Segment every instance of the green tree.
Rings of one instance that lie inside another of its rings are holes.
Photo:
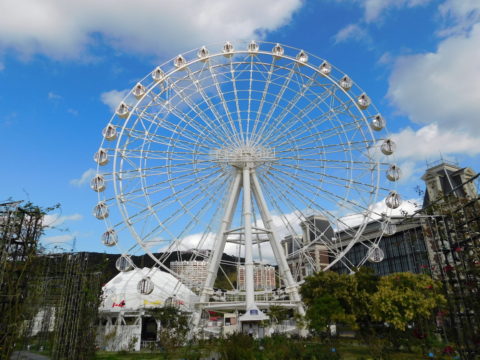
[[[357,296],[357,282],[355,277],[339,274],[329,271],[327,272],[319,272],[307,278],[302,286],[301,291],[302,299],[307,307],[306,316],[307,325],[311,331],[324,337],[329,335],[328,326],[338,323],[348,324],[353,327],[356,327],[355,300]]]
[[[184,312],[173,306],[166,306],[162,308],[149,309],[148,313],[161,323],[158,332],[161,346],[165,350],[165,354],[167,358],[179,347],[185,344],[189,330],[188,315]]]
[[[433,315],[435,310],[445,304],[445,300],[440,291],[441,284],[428,276],[409,273],[399,273],[379,278],[370,269],[362,268],[353,275],[342,275],[332,272],[321,272],[307,278],[301,289],[303,299],[307,307],[306,316],[306,323],[311,331],[331,340],[327,331],[328,325],[337,324],[346,325],[357,331],[357,336],[370,346],[374,358],[382,359],[387,357],[387,350],[414,343],[411,339],[422,342],[425,348],[430,345],[428,337],[422,336],[414,339],[414,332],[420,328],[422,334],[428,333],[428,330],[435,326]]]
[[[373,320],[387,323],[396,329],[404,331],[409,324],[427,319],[431,319],[433,311],[445,304],[445,299],[441,292],[441,284],[428,276],[423,274],[414,274],[406,272],[404,273],[396,273],[382,277],[379,282],[377,291],[372,294],[370,308]]]

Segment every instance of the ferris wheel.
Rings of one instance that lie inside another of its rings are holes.
[[[107,230],[101,237],[105,246],[116,246],[123,255],[117,262],[118,271],[127,271],[136,266],[131,256],[147,253],[155,263],[154,271],[168,271],[187,285],[188,279],[170,267],[172,260],[203,260],[207,263],[206,276],[201,282],[190,286],[206,309],[216,298],[218,308],[241,308],[261,318],[263,307],[286,300],[303,312],[297,284],[305,274],[341,266],[351,270],[367,261],[381,261],[384,255],[379,247],[380,237],[396,232],[388,212],[400,206],[400,195],[392,188],[402,174],[392,158],[396,146],[386,132],[384,119],[365,92],[356,85],[350,77],[326,61],[302,50],[273,43],[251,41],[208,46],[181,54],[159,66],[136,84],[121,103],[103,132],[103,142],[94,157],[99,171],[90,185],[100,196],[93,215],[105,222]],[[271,265],[280,281],[274,287],[287,289],[281,297],[277,289],[259,289],[254,280],[255,267]],[[352,247],[359,244],[366,248],[365,255],[355,261],[345,256]],[[381,230],[374,238],[363,236],[366,225],[377,221]],[[140,293],[148,293],[155,284],[146,276],[139,284]],[[216,291],[219,283],[228,288]]]

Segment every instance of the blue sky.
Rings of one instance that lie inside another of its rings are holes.
[[[160,63],[178,54],[203,45],[227,40],[256,39],[278,42],[300,48],[326,59],[349,75],[369,94],[388,121],[388,127],[399,147],[397,158],[406,175],[399,185],[399,190],[405,198],[414,198],[416,185],[425,168],[425,161],[437,160],[442,156],[479,171],[480,99],[480,0],[322,0],[312,1],[288,0],[238,1],[213,0],[151,1],[86,1],[68,2],[60,0],[24,1],[3,0],[0,5],[0,148],[3,155],[0,182],[0,201],[10,198],[30,201],[41,206],[62,205],[61,212],[48,218],[58,229],[48,231],[43,241],[50,247],[57,245],[69,249],[75,237],[77,250],[105,251],[99,240],[104,226],[90,215],[97,196],[89,188],[88,183],[95,167],[92,157],[101,142],[101,131],[112,115],[112,107],[120,100],[123,93]]]

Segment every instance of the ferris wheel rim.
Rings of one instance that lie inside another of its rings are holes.
[[[123,191],[119,190],[117,193],[117,181],[113,181],[117,206],[120,210],[124,219],[127,224],[130,220],[130,216],[126,213],[123,212],[125,205],[121,203],[121,198]],[[135,109],[142,102],[146,95],[144,97],[140,98],[132,108],[124,123],[121,131],[118,137],[116,148],[120,146],[120,141],[127,125],[134,113],[133,109]],[[165,72],[165,79],[163,81],[174,74],[181,72],[183,67],[187,67],[193,64],[204,62],[205,60],[199,58],[195,58],[181,67],[174,68],[169,72]],[[357,106],[356,101],[351,91],[347,91],[340,87],[337,80],[336,80],[328,75],[323,77],[330,80],[333,85],[342,90],[344,94],[349,98],[351,102]],[[146,253],[149,253],[149,249],[143,243],[140,236],[136,233],[133,227],[127,226],[131,232],[133,236],[137,239],[137,243],[143,248]],[[246,50],[242,50],[234,49],[231,56],[232,58],[236,55],[244,55],[251,56],[250,52]],[[225,57],[225,53],[219,52],[210,54],[207,61],[214,58]],[[307,62],[301,64],[301,66],[312,69],[310,70],[319,71],[316,67]],[[280,57],[297,63],[300,61],[294,57],[285,55],[281,55]],[[259,50],[254,56],[261,55],[267,55],[272,56],[271,52]],[[372,128],[369,125],[364,128],[368,130],[369,134],[374,140],[375,138]],[[359,228],[357,233],[361,233],[367,224],[366,219]],[[368,119],[364,112],[360,111],[358,112],[363,116],[362,120],[368,124]],[[114,152],[114,166],[116,165],[118,153]],[[147,93],[155,88],[155,84],[147,88]],[[166,65],[175,59],[174,58],[159,66],[159,68]],[[357,87],[363,95],[364,92],[353,82],[352,88]],[[380,176],[380,169],[376,170],[377,180]],[[196,49],[186,52],[185,55],[193,53]],[[378,192],[378,185],[375,189],[375,199]],[[148,75],[138,83],[141,83],[150,76]],[[114,171],[112,176],[115,178],[118,174]],[[316,57],[308,52],[308,56],[316,58]],[[376,110],[374,104],[369,105]],[[318,58],[317,59],[322,60],[322,64],[325,60]],[[130,93],[124,100],[132,94]],[[288,47],[290,49],[294,49],[296,48]],[[115,114],[112,119],[116,118]],[[142,190],[144,190],[144,186],[142,186]],[[369,211],[368,207],[365,211]],[[353,242],[350,247],[355,244]],[[265,43],[268,44],[275,44],[273,43]],[[144,193],[146,195],[145,190]]]

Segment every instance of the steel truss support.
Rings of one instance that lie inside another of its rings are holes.
[[[253,250],[252,233],[252,198],[256,200],[265,229],[268,230],[268,238],[278,265],[281,279],[284,281],[291,300],[297,303],[297,311],[302,317],[305,313],[299,292],[298,285],[294,280],[286,260],[285,254],[280,244],[280,240],[273,227],[273,220],[269,211],[255,171],[255,167],[250,163],[246,162],[242,168],[236,167],[236,173],[225,208],[220,229],[215,239],[214,248],[211,255],[206,280],[200,296],[199,306],[194,315],[193,324],[196,330],[199,326],[202,312],[205,304],[213,293],[213,287],[227,239],[241,190],[243,189],[243,228],[245,252],[245,287],[246,291],[245,314],[240,317],[239,321],[260,321],[269,318],[259,310],[255,302]]]

